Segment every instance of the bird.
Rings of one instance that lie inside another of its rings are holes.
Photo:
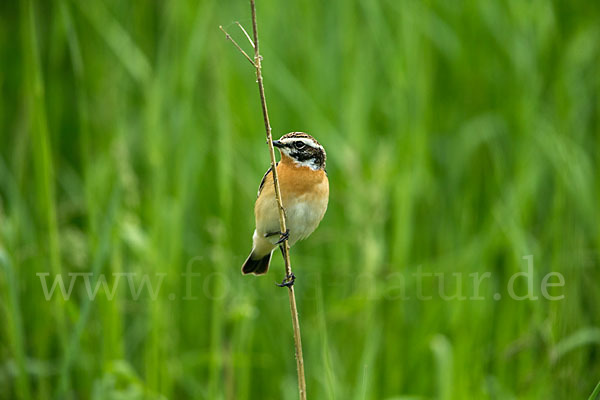
[[[265,275],[268,270],[273,250],[287,238],[290,246],[312,234],[323,218],[327,209],[329,197],[329,182],[326,170],[326,152],[322,145],[312,136],[303,132],[292,132],[284,135],[278,140],[273,140],[273,146],[279,150],[282,158],[276,165],[283,206],[286,218],[286,232],[280,232],[279,212],[274,189],[272,167],[267,170],[260,183],[254,209],[256,227],[253,234],[253,248],[242,267],[242,274]],[[285,249],[281,246],[282,254]]]

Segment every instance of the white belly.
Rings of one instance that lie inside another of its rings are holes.
[[[289,240],[290,246],[294,244],[299,240],[302,240],[306,238],[316,229],[324,215],[327,206],[326,202],[315,203],[313,200],[309,203],[304,201],[298,201],[298,202],[286,209],[287,225],[290,232]]]
[[[305,239],[316,229],[324,215],[327,207],[327,198],[316,202],[313,195],[310,198],[306,197],[299,198],[292,204],[285,205],[286,211],[286,226],[290,233],[289,240],[290,246],[294,244],[299,240]],[[262,242],[268,246],[267,243],[273,245],[280,239],[279,235],[266,235],[273,232],[279,232],[279,217],[274,199],[272,202],[265,202],[261,204],[260,214],[264,217],[257,221],[257,227],[254,240],[256,246]]]

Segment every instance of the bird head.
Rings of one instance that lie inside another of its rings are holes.
[[[278,140],[273,140],[273,145],[279,149],[282,154],[293,160],[297,165],[309,167],[314,170],[325,169],[326,153],[324,149],[315,138],[308,134],[301,132],[292,132],[283,136]]]

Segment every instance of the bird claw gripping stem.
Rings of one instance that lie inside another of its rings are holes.
[[[288,230],[287,228],[285,233],[280,233],[280,238],[275,244],[277,245],[282,243],[289,238],[289,228]]]
[[[295,280],[296,278],[294,274],[292,273],[288,275],[283,279],[281,284],[275,284],[279,287],[287,287],[289,288],[294,285]]]

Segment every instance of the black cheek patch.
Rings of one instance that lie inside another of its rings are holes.
[[[314,158],[312,154],[309,154],[305,152],[293,151],[291,153],[290,151],[290,156],[294,159],[299,161],[302,162],[309,160],[313,158]]]
[[[325,160],[324,156],[321,152],[317,151],[312,152],[302,151],[292,151],[289,156],[300,162],[305,162],[312,159],[314,163],[317,167],[322,168]]]

